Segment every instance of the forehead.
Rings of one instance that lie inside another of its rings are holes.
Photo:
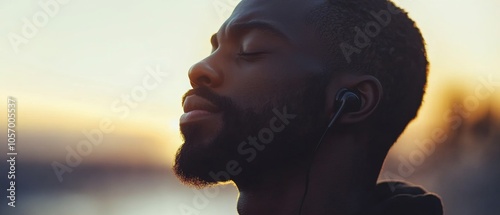
[[[269,23],[284,33],[293,40],[302,40],[311,35],[312,30],[306,22],[306,15],[315,7],[324,2],[324,0],[242,0],[235,9],[232,14],[221,27],[221,32],[233,25],[255,21],[259,21]]]
[[[307,13],[310,10],[324,1],[325,0],[242,0],[235,9],[234,13],[245,13],[249,14],[253,13],[261,15],[269,15],[275,18],[282,18],[289,19],[295,17],[298,15]]]

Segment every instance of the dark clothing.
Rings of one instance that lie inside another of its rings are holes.
[[[373,215],[443,215],[443,209],[440,198],[434,194],[428,193],[423,189],[421,187],[413,186],[403,182],[382,182],[377,185],[374,196],[375,200],[375,206],[369,210],[366,214]]]

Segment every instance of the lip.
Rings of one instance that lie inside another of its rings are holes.
[[[191,123],[212,117],[220,113],[220,109],[215,105],[207,100],[199,96],[195,95],[191,95],[185,98],[183,105],[184,113],[180,118],[180,125]]]

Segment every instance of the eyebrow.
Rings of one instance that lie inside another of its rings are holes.
[[[270,33],[275,36],[279,37],[284,40],[288,42],[290,41],[290,38],[281,30],[276,27],[272,24],[264,21],[254,20],[255,21],[251,21],[242,23],[237,23],[229,25],[226,29],[227,35],[236,35],[243,34],[250,31],[255,30],[263,31],[266,32]],[[214,34],[211,39],[213,44],[213,42],[217,42],[217,38],[218,34]]]

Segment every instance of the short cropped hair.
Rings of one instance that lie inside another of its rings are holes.
[[[419,30],[414,23],[408,16],[406,12],[389,1],[383,0],[329,0],[310,11],[306,18],[308,23],[312,24],[325,47],[328,54],[325,58],[325,69],[330,78],[342,72],[373,75],[381,82],[383,89],[383,97],[372,119],[380,123],[374,126],[374,131],[380,133],[387,143],[385,147],[390,148],[408,124],[416,115],[421,104],[427,81],[428,65],[424,40]]]

